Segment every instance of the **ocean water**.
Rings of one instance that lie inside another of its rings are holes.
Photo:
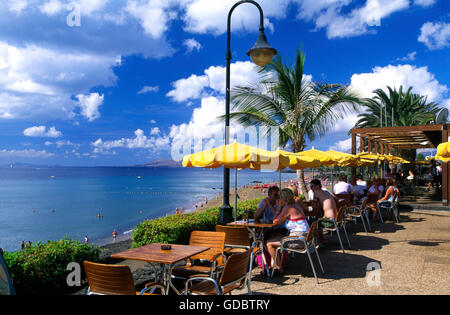
[[[58,240],[66,236],[81,241],[88,235],[89,242],[98,244],[111,239],[112,232],[115,228],[120,236],[129,234],[135,225],[144,220],[174,214],[176,207],[191,210],[195,202],[201,202],[206,198],[211,199],[223,191],[223,169],[153,168],[110,167],[72,168],[66,167],[44,168],[18,167],[10,168],[0,168],[0,248],[10,251],[18,250],[22,241],[29,242]],[[258,180],[265,183],[278,181],[279,176],[277,172],[265,172],[246,170],[238,172],[238,187]],[[282,180],[294,179],[296,175],[292,173],[282,173]],[[230,173],[231,188],[234,188],[234,169]],[[97,216],[98,212],[104,215],[100,220]]]

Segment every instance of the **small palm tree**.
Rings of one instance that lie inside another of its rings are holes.
[[[439,105],[433,102],[428,102],[426,97],[412,93],[412,86],[404,93],[402,85],[398,89],[387,86],[388,93],[381,89],[378,89],[373,92],[376,95],[370,99],[366,99],[364,106],[366,111],[359,115],[360,119],[356,123],[354,128],[370,128],[388,126],[409,126],[429,124],[431,121],[435,120],[437,112],[441,109]],[[414,160],[416,156],[416,150],[399,150],[395,153],[408,160]]]
[[[230,115],[231,119],[245,126],[256,126],[266,128],[277,127],[279,131],[279,147],[284,147],[290,143],[295,153],[303,151],[306,147],[306,140],[312,141],[322,136],[333,127],[337,120],[345,117],[347,113],[358,111],[358,105],[363,103],[361,98],[347,87],[337,84],[330,84],[315,82],[304,75],[305,54],[297,50],[295,61],[291,68],[283,64],[280,54],[275,57],[272,63],[260,69],[261,81],[255,86],[242,86],[234,88],[232,92],[233,111]],[[307,197],[303,170],[297,171],[299,185],[302,193]]]

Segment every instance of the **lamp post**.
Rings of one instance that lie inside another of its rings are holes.
[[[273,58],[278,52],[268,44],[264,30],[264,15],[261,6],[256,2],[252,0],[244,0],[236,3],[233,6],[229,11],[227,25],[227,34],[226,69],[226,100],[225,123],[225,133],[224,137],[225,146],[229,144],[230,109],[230,68],[232,56],[231,55],[231,47],[230,43],[231,35],[231,17],[234,10],[240,5],[244,3],[250,3],[256,6],[260,13],[260,21],[259,34],[255,44],[247,53],[255,64],[262,66],[269,64]],[[230,171],[228,168],[224,167],[223,205],[220,207],[219,224],[225,224],[232,221],[232,208],[229,203]]]

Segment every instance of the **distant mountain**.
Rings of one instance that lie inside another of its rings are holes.
[[[179,162],[174,161],[172,160],[160,159],[158,160],[150,161],[150,162],[140,165],[136,165],[134,166],[145,167],[164,167],[177,168],[182,167],[182,165],[181,161]]]

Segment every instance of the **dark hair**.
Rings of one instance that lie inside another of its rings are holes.
[[[358,174],[357,179],[363,180],[363,176],[361,175],[359,175]]]
[[[271,186],[268,190],[268,195],[270,196],[272,192],[276,191],[280,191],[279,187],[277,186]]]
[[[321,184],[321,183],[319,179],[314,179],[310,181],[310,184],[314,184],[312,185],[317,186],[320,188],[322,187]]]
[[[343,181],[347,181],[347,176],[345,174],[341,174],[339,177],[340,180]]]

